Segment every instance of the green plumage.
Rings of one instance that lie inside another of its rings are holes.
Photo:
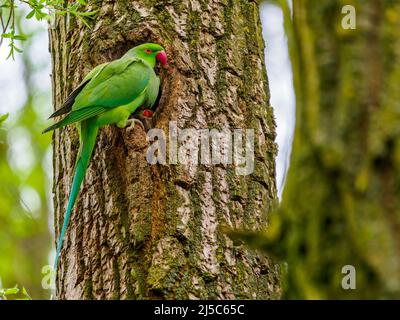
[[[80,146],[75,166],[75,172],[63,225],[58,243],[54,268],[57,268],[57,262],[62,246],[62,242],[68,223],[69,217],[76,199],[94,148],[98,131],[101,126],[115,124],[122,128],[126,126],[130,115],[141,106],[152,108],[158,96],[160,81],[153,69],[160,54],[165,56],[163,64],[167,60],[163,48],[156,44],[147,43],[136,47],[130,50],[120,59],[97,66],[86,76],[82,82],[71,94],[59,110],[53,113],[51,117],[66,115],[63,119],[43,131],[44,133],[71,124],[77,124],[80,140]]]

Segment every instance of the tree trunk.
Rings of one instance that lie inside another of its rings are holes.
[[[276,200],[275,169],[275,126],[269,100],[258,6],[255,2],[226,0],[198,1],[158,1],[148,0],[132,1],[112,0],[108,1],[89,1],[87,10],[98,10],[90,29],[70,17],[58,17],[50,33],[53,64],[53,86],[54,104],[58,107],[89,70],[99,64],[119,57],[131,47],[144,42],[156,42],[164,45],[170,60],[168,69],[159,70],[162,82],[162,92],[155,125],[168,133],[169,121],[176,121],[179,128],[216,129],[253,128],[255,133],[254,172],[249,175],[236,175],[233,165],[150,164],[146,161],[147,143],[145,132],[137,126],[132,132],[109,125],[101,129],[95,150],[68,227],[57,275],[58,298],[63,299],[197,299],[277,298],[280,293],[277,265],[265,256],[233,242],[221,230],[223,226],[256,230],[266,225],[268,212]],[[76,129],[70,126],[54,133],[54,199],[56,232],[58,236],[65,211],[79,142]]]
[[[398,86],[400,75],[400,20],[398,15],[400,4],[387,0],[362,1],[354,0],[345,3],[356,7],[356,29],[346,29],[341,26],[343,2],[336,0],[322,1],[294,1],[293,12],[294,29],[287,25],[295,78],[297,102],[297,123],[291,165],[280,211],[277,216],[282,232],[278,238],[288,265],[286,297],[291,298],[378,298],[399,297],[400,287],[400,233],[399,196],[400,146],[398,116],[400,96]],[[346,290],[342,286],[343,275],[342,268],[347,265],[355,266],[356,290]],[[286,21],[290,20],[289,11],[286,6]]]

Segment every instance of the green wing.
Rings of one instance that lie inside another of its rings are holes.
[[[76,98],[72,110],[74,111],[93,106],[99,106],[111,108],[127,104],[131,102],[142,93],[143,90],[147,87],[152,69],[140,59],[132,58],[113,61],[103,68],[100,73],[89,82]]]
[[[150,80],[147,89],[147,99],[145,103],[146,107],[153,107],[153,106],[157,100],[159,92],[160,86],[160,81],[159,77],[155,75],[155,72],[151,77],[150,75]]]
[[[63,119],[45,130],[44,133],[76,122],[85,120],[100,114],[112,108],[127,104],[131,102],[141,94],[147,87],[152,70],[150,67],[139,59],[132,58],[130,59],[116,60],[104,66],[98,73],[93,76],[88,83],[76,97],[70,113]]]
[[[106,111],[106,108],[100,106],[96,106],[94,107],[90,107],[84,108],[80,110],[70,112],[69,114],[60,121],[49,127],[44,130],[43,133],[45,133],[65,126],[73,123],[82,121],[86,120],[103,112]]]
[[[110,63],[108,62],[101,64],[92,69],[85,77],[82,81],[82,83],[85,82],[87,82],[93,78],[94,78]]]
[[[104,63],[95,67],[95,68],[90,71],[79,85],[68,97],[61,107],[52,114],[49,118],[53,118],[64,114],[70,112],[77,96],[89,82],[91,79],[98,75],[101,71],[108,63]]]

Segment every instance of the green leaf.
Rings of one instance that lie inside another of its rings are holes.
[[[9,114],[10,113],[5,113],[7,114],[0,115],[0,125],[8,118]]]
[[[52,20],[51,19],[51,15],[50,15],[46,13],[44,13],[43,18],[48,21]]]
[[[99,11],[97,10],[93,11],[87,12],[79,12],[78,14],[81,16],[89,17],[94,15]]]
[[[13,36],[13,34],[11,33],[4,33],[0,36],[3,38],[12,38]]]
[[[20,40],[23,41],[27,39],[28,38],[24,35],[20,35],[22,34],[18,35],[14,35],[14,37],[12,37],[16,40]]]
[[[17,294],[19,291],[20,290],[16,287],[12,288],[6,289],[4,291],[4,295],[8,295]]]
[[[79,18],[84,25],[88,28],[91,29],[90,25],[88,23],[85,18],[81,17],[79,17]]]
[[[79,5],[78,3],[74,3],[72,4],[68,4],[67,8],[72,12],[76,12],[77,8],[78,10]]]
[[[42,20],[43,16],[44,18],[45,13],[41,12],[43,11],[37,10],[35,12],[35,16],[37,20]]]
[[[22,300],[32,300],[31,296],[30,296],[25,288],[26,287],[22,287],[22,294],[24,295],[24,299]]]
[[[14,45],[14,50],[18,52],[18,53],[22,53],[23,51],[23,50],[15,46]]]
[[[17,285],[15,287],[6,289],[0,289],[0,298],[7,300],[7,296],[11,295],[15,295],[21,292]],[[16,300],[32,300],[31,296],[30,296],[25,288],[26,287],[22,287],[21,294],[22,292],[22,297],[16,298],[18,297],[12,297]]]
[[[30,11],[26,17],[26,19],[31,19],[35,14],[35,10],[32,10],[31,13]]]
[[[8,55],[6,58],[7,61],[10,57],[12,57],[13,60],[15,60],[14,51],[14,47],[12,46]]]

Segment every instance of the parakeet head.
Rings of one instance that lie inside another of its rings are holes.
[[[162,66],[167,64],[167,56],[163,47],[157,44],[153,43],[146,43],[135,47],[129,50],[125,55],[126,56],[132,56],[140,58],[146,61],[150,66],[154,67],[157,61],[161,62]]]

